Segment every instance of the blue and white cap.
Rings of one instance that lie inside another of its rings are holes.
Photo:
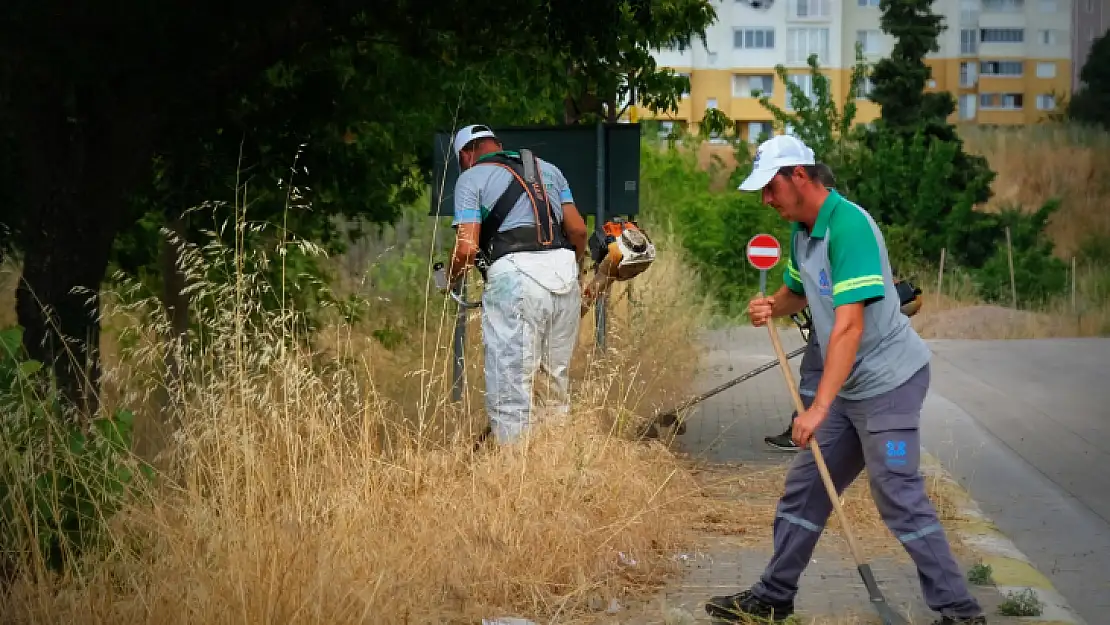
[[[800,140],[793,136],[784,134],[773,137],[762,143],[757,150],[753,163],[753,170],[737,189],[743,191],[758,191],[763,189],[770,181],[781,167],[815,165],[815,156],[813,151]]]

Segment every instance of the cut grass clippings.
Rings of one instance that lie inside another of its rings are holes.
[[[775,509],[782,491],[790,461],[762,467],[740,466],[696,467],[692,473],[699,487],[697,512],[692,522],[694,528],[706,535],[725,536],[739,546],[767,546],[771,544]],[[888,556],[909,561],[903,547],[884,524],[871,496],[866,475],[862,474],[841,496],[841,504],[855,536],[868,557]],[[943,524],[949,531],[962,520],[958,513],[960,495],[941,478],[926,477],[926,490]],[[832,512],[823,534],[822,545],[831,545],[845,554],[849,553],[836,512]],[[954,551],[961,554],[966,549],[951,531],[948,537]],[[827,496],[822,484],[819,496]]]

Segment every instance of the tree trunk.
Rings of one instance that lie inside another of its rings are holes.
[[[111,248],[126,212],[126,192],[149,164],[153,116],[137,114],[146,99],[137,89],[109,88],[102,85],[81,89],[59,84],[39,84],[17,93],[18,127],[27,204],[22,207],[23,227],[18,243],[24,254],[23,276],[17,289],[17,317],[24,330],[24,345],[32,357],[53,368],[64,400],[88,416],[99,409],[100,357],[100,287],[108,265]]]
[[[98,205],[82,203],[59,182],[60,190],[36,204],[22,246],[25,252],[22,278],[17,289],[16,307],[19,323],[24,329],[24,345],[31,357],[53,367],[63,398],[86,414],[94,414],[99,408],[98,393],[101,369],[98,351],[100,336],[100,285],[106,271],[113,233],[105,232],[96,219]]]

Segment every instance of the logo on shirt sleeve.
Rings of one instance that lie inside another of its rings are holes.
[[[818,276],[819,295],[828,297],[832,295],[832,285],[827,272],[825,269],[821,269]]]

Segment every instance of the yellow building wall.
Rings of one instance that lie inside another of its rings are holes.
[[[1026,59],[1024,67],[1026,94],[1024,103],[1025,123],[1030,124],[1042,122],[1052,111],[1041,111],[1036,108],[1036,96],[1043,94],[1054,94],[1057,99],[1056,105],[1060,106],[1062,97],[1070,96],[1071,88],[1071,79],[1073,68],[1070,60],[1060,59]],[[1035,75],[1038,62],[1052,62],[1056,64],[1056,73],[1054,78],[1039,78]]]
[[[975,119],[961,122],[957,109],[948,120],[953,123],[1006,124],[1031,124],[1043,121],[1050,112],[1037,110],[1037,95],[1054,93],[1059,98],[1070,94],[1071,63],[1065,59],[1020,59],[993,57],[963,57],[953,58],[926,59],[936,86],[926,88],[927,92],[948,91],[958,103],[959,95],[986,93],[1023,93],[1023,109],[1016,111],[983,109],[977,105]],[[786,87],[771,68],[757,68],[698,70],[675,67],[675,71],[691,73],[691,93],[681,100],[676,111],[655,114],[643,109],[642,118],[688,122],[692,129],[702,120],[709,98],[716,98],[718,107],[742,127],[741,136],[747,140],[746,122],[774,120],[771,113],[764,108],[757,98],[732,96],[733,75],[774,75],[774,88],[770,102],[785,109]],[[982,76],[977,73],[977,83],[970,87],[960,87],[960,63],[965,62],[978,63],[983,60],[1023,60],[1025,74],[1020,78]],[[842,106],[850,85],[851,69],[832,68],[821,71],[830,78],[833,101]],[[856,123],[869,123],[880,116],[880,107],[867,99],[856,99]],[[1056,64],[1055,78],[1036,78],[1037,63],[1049,61]],[[809,69],[791,69],[789,75],[808,73]]]

